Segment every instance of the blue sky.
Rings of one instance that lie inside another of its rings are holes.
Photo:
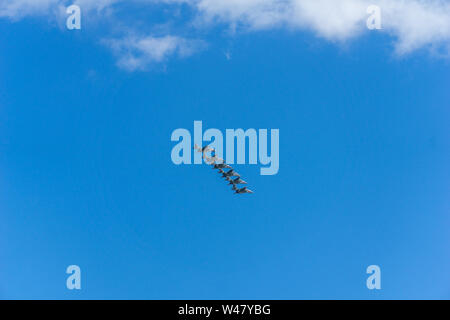
[[[450,79],[450,7],[447,1],[375,2],[381,5],[384,29],[371,31],[366,29],[366,1],[319,2],[258,0],[224,1],[78,1],[82,11],[82,30],[66,30],[65,1],[9,0],[0,5],[0,261],[0,299],[450,299],[450,238],[449,231],[450,155],[449,135]],[[208,165],[174,165],[171,160],[171,133],[179,127],[193,131],[193,120],[202,120],[204,128],[280,129],[280,170],[276,176],[260,176],[260,165],[235,165],[255,194],[236,196]],[[67,290],[65,269],[72,264],[81,266],[82,290]],[[381,266],[381,291],[366,289],[366,267],[373,264]]]

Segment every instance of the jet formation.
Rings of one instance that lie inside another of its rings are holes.
[[[240,174],[235,171],[231,166],[225,163],[223,159],[215,155],[215,149],[208,146],[200,147],[195,143],[194,148],[197,152],[201,152],[206,163],[212,166],[212,169],[218,170],[218,173],[220,173],[222,178],[225,178],[229,185],[231,185],[233,190],[235,194],[253,193],[254,192],[246,187],[239,188],[238,185],[248,184],[241,178]],[[211,157],[206,156],[208,152],[211,152]],[[226,172],[225,169],[230,169]]]

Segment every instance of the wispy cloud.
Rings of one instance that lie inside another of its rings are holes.
[[[123,0],[0,0],[0,17],[8,18],[14,20],[18,20],[28,16],[39,15],[53,15],[63,7],[67,7],[73,4],[79,5],[84,11],[100,11],[111,6],[116,3],[123,2]]]
[[[156,37],[151,36],[139,37],[132,36],[119,39],[114,39],[104,40],[104,43],[112,49],[118,60],[118,66],[128,71],[143,70],[147,69],[156,63],[161,63],[172,57],[176,57],[180,58],[187,57],[201,50],[206,46],[205,42],[199,40],[187,39],[175,36],[166,35],[168,36]]]
[[[0,3],[0,17],[4,17],[16,20],[29,15],[36,15],[47,14],[57,6],[61,1],[59,0],[2,0]]]
[[[189,5],[192,9],[196,26],[193,30],[191,21],[183,22],[190,31],[204,36],[211,26],[221,25],[237,33],[261,31],[277,28],[312,32],[317,36],[332,42],[344,42],[368,33],[365,22],[368,17],[366,10],[369,5],[377,5],[381,8],[382,28],[379,32],[384,32],[392,36],[395,52],[399,55],[405,55],[421,48],[436,49],[443,49],[445,54],[450,55],[450,1],[443,0],[269,0],[127,0],[135,6],[141,5],[146,10],[151,10],[149,4],[161,4],[169,9],[175,9],[182,5]],[[119,65],[131,70],[154,63],[164,61],[171,56],[185,56],[197,51],[199,42],[173,36],[169,29],[167,36],[157,37],[125,38],[121,40],[111,40],[110,46],[119,57]],[[0,17],[17,20],[29,15],[54,14],[55,9],[74,3],[80,5],[84,14],[95,11],[106,16],[107,9],[119,3],[127,3],[122,0],[1,0],[0,5]],[[120,13],[108,17],[120,20]],[[174,15],[171,20],[181,19],[173,10]],[[123,9],[125,6],[117,6],[117,10]]]
[[[228,0],[224,1],[212,0],[192,0],[191,3],[198,9],[200,18],[207,23],[218,21],[229,24],[233,29],[240,28],[244,30],[260,30],[285,27],[292,29],[310,30],[319,36],[332,41],[345,41],[367,32],[365,28],[365,22],[368,17],[366,10],[372,4],[378,5],[381,9],[383,31],[388,33],[396,39],[395,47],[398,54],[404,54],[426,46],[448,46],[450,42],[450,2],[439,0],[290,0]]]
[[[417,49],[428,46],[434,48],[443,46],[447,52],[450,48],[450,1],[406,1],[402,0],[394,1],[382,0],[379,5],[383,8],[384,24],[386,31],[397,38],[396,48],[397,54],[402,54],[409,53]]]

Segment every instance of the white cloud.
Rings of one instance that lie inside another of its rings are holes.
[[[85,10],[101,10],[121,1],[122,0],[74,0],[69,4],[74,4],[78,5]]]
[[[79,5],[84,11],[96,10],[98,11],[111,6],[115,3],[122,1],[123,0],[0,0],[0,17],[4,17],[17,20],[27,16],[38,15],[54,15],[62,7],[67,7],[73,4]]]
[[[164,62],[170,57],[177,57],[181,58],[189,56],[202,49],[206,44],[202,41],[182,38],[168,35],[169,36],[157,37],[148,36],[144,37],[135,37],[133,36],[120,39],[115,39],[105,40],[104,43],[111,47],[118,59],[118,66],[128,71],[145,70],[153,64]]]
[[[398,54],[404,54],[427,46],[431,46],[435,47],[442,46],[449,48],[450,40],[450,3],[447,1],[407,1],[401,0],[395,1],[383,0],[379,2],[383,12],[385,30],[398,39],[396,46],[396,50]]]
[[[355,37],[367,31],[365,27],[365,22],[368,17],[366,10],[368,6],[373,4],[380,5],[383,29],[397,39],[395,47],[398,54],[404,54],[428,45],[437,46],[450,44],[450,1],[435,0],[291,0],[191,0],[191,4],[196,6],[203,20],[210,23],[216,20],[229,23],[232,28],[240,27],[249,30],[256,30],[276,28],[283,26],[294,29],[310,30],[319,36],[332,41],[344,41]]]
[[[396,54],[400,55],[409,53],[420,48],[443,48],[450,54],[450,0],[444,0],[127,0],[137,5],[148,4],[142,8],[148,9],[149,3],[162,3],[169,7],[175,7],[181,4],[190,5],[193,9],[197,22],[196,26],[203,30],[192,30],[204,34],[209,25],[225,24],[232,30],[248,32],[276,28],[287,28],[295,30],[308,30],[320,37],[332,41],[340,42],[355,38],[369,32],[366,27],[365,21],[368,17],[366,10],[369,5],[375,4],[381,6],[382,28],[381,32],[385,32],[393,37]],[[124,0],[0,0],[0,17],[7,17],[13,19],[19,19],[27,15],[50,13],[56,7],[75,2],[80,5],[83,11],[89,11],[93,9],[99,12],[105,12],[104,8],[109,8],[116,3],[127,3]],[[115,19],[120,19],[120,13],[111,16]],[[181,18],[174,14],[173,20]],[[169,47],[171,42],[166,40]],[[168,47],[167,52],[172,51]]]
[[[311,29],[319,35],[328,39],[341,41],[356,36],[365,30],[365,21],[367,18],[366,9],[370,4],[368,1],[354,0],[328,1],[330,0],[294,0],[292,10],[293,14],[288,17],[288,23],[295,27]]]
[[[225,1],[209,0],[191,0],[190,3],[196,7],[204,20],[210,22],[217,20],[235,25],[241,25],[245,28],[258,29],[270,28],[283,23],[292,1],[275,0],[229,0]]]
[[[0,17],[5,17],[13,19],[19,19],[25,16],[29,15],[46,14],[58,4],[61,0],[2,0],[0,4]]]

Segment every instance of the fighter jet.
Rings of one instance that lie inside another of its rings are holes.
[[[253,191],[252,191],[246,187],[241,188],[239,189],[234,186],[236,185],[233,185],[233,190],[235,190],[235,194],[253,193]]]
[[[205,163],[212,165],[212,169],[218,169],[219,174],[226,179],[229,185],[232,185],[232,191],[233,189],[235,194],[254,193],[246,187],[241,188],[237,188],[237,185],[242,184],[247,184],[247,182],[240,178],[240,174],[235,171],[232,167],[224,162],[224,159],[218,157],[215,153],[215,149],[208,145],[200,148],[197,144],[194,144],[194,149],[198,152],[202,153],[202,158],[205,159]],[[226,172],[222,169],[231,169]],[[211,156],[208,156],[209,152],[211,153]]]
[[[213,165],[213,169],[231,168],[232,167],[224,163],[216,164],[215,162]]]
[[[222,177],[227,178],[225,177],[230,177],[234,176],[236,177],[240,177],[240,176],[236,171],[235,173],[234,169],[230,169],[228,172],[224,172],[222,175]]]
[[[225,160],[215,155],[211,156],[213,157],[207,157],[204,153],[203,157],[208,164],[223,164]]]
[[[214,148],[209,147],[209,145],[205,146],[201,148],[196,144],[194,144],[194,148],[195,150],[204,154],[207,152],[214,151]]]
[[[247,184],[247,182],[241,179],[240,178],[240,177],[237,178],[233,180],[227,177],[229,179],[227,179],[229,182],[229,184],[234,184],[232,185],[241,184]]]

